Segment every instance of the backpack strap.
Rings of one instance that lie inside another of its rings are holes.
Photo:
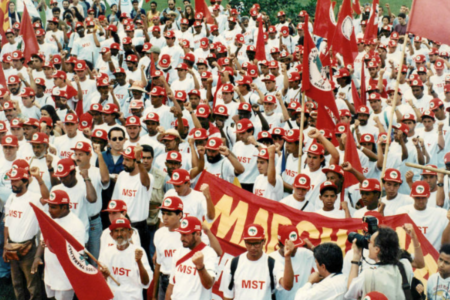
[[[406,273],[403,264],[400,262],[398,262],[397,265],[401,274],[402,278],[402,287],[405,297],[406,300],[411,300],[413,299],[411,291],[411,287],[407,279]]]
[[[237,256],[232,259],[230,269],[231,273],[231,277],[230,282],[228,288],[230,290],[232,290],[234,286],[234,277],[239,261],[239,257],[241,256]]]
[[[270,284],[272,296],[272,300],[275,300],[276,298],[275,294],[272,293],[275,291],[275,282],[273,272],[275,264],[275,259],[269,256],[268,257],[268,263],[270,279]]]

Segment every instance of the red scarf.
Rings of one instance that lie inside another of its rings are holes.
[[[189,252],[178,260],[176,263],[176,267],[178,267],[178,266],[192,257],[193,257],[194,254],[204,249],[206,246],[207,245],[202,242],[200,244],[195,247]]]

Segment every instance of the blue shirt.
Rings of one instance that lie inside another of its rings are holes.
[[[116,163],[114,163],[114,159],[110,149],[105,150],[107,151],[102,152],[103,157],[106,164],[108,168],[110,174],[118,174],[124,170],[123,163],[123,157],[121,154],[120,156]],[[99,167],[98,160],[97,158],[96,166]]]

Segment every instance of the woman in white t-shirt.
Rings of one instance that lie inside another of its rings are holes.
[[[272,145],[267,148],[262,148],[259,153],[257,157],[257,167],[260,174],[256,179],[253,188],[253,193],[258,196],[264,197],[271,200],[280,201],[283,197],[283,181],[280,175],[276,174],[275,161],[275,147],[276,146]]]
[[[341,202],[342,210],[337,210],[334,206],[337,199],[337,195],[338,188],[333,182],[329,181],[324,181],[320,186],[320,194],[319,198],[323,203],[323,208],[316,211],[319,214],[331,218],[336,218],[340,219],[347,218],[351,218],[347,203],[345,201]]]

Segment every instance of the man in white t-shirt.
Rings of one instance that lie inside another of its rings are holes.
[[[294,179],[292,186],[293,190],[292,194],[282,199],[280,202],[284,204],[299,210],[306,212],[315,212],[316,210],[315,203],[305,198],[307,194],[311,188],[311,180],[308,175],[304,174],[297,174]]]
[[[403,206],[410,205],[414,204],[414,200],[409,196],[398,192],[400,187],[402,183],[401,174],[399,170],[391,168],[385,170],[385,174],[382,180],[386,194],[380,201],[385,204],[383,212],[384,216],[391,216],[396,214],[397,209]]]
[[[142,153],[142,148],[139,144],[136,146],[128,146],[122,153],[124,170],[118,175],[112,198],[113,199],[123,200],[127,204],[128,210],[128,215],[130,219],[132,227],[138,230],[142,246],[144,249],[148,249],[150,243],[148,226],[146,221],[148,216],[153,181],[152,177],[141,163]]]
[[[170,271],[170,278],[168,287],[166,293],[166,299],[179,300],[186,299],[212,299],[212,287],[217,277],[217,254],[211,247],[207,246],[201,241],[202,227],[200,220],[193,216],[188,216],[181,220],[180,228],[176,229],[181,235],[181,240],[183,247],[177,250],[173,256]]]
[[[422,232],[423,234],[434,247],[437,251],[440,249],[441,244],[446,244],[450,242],[450,212],[438,207],[431,207],[427,205],[428,199],[430,196],[430,188],[428,183],[424,181],[417,181],[412,184],[410,196],[414,199],[414,205],[404,206],[397,209],[396,214],[407,213]]]
[[[90,143],[90,141],[86,138],[82,132],[78,130],[78,118],[76,114],[72,113],[68,113],[65,118],[64,123],[64,130],[66,134],[55,138],[54,143],[57,153],[58,158],[67,158],[72,156],[74,152],[69,148],[73,148],[76,144],[76,143],[80,141],[84,141]]]
[[[250,224],[245,227],[243,237],[247,251],[239,256],[228,261],[223,272],[220,289],[223,293],[225,300],[236,299],[251,299],[268,300],[272,299],[272,295],[279,286],[287,290],[292,290],[294,274],[292,268],[291,255],[294,250],[294,243],[289,239],[285,239],[284,256],[284,266],[278,261],[264,253],[264,245],[266,241],[263,227],[258,224]]]
[[[114,299],[142,299],[143,290],[149,287],[153,277],[153,273],[150,267],[149,262],[142,247],[130,243],[129,232],[131,228],[130,221],[125,218],[118,218],[108,227],[111,231],[111,236],[116,243],[116,247],[109,247],[103,251],[99,259],[100,270],[103,274],[114,295]],[[119,282],[119,285],[112,281],[111,275]]]

